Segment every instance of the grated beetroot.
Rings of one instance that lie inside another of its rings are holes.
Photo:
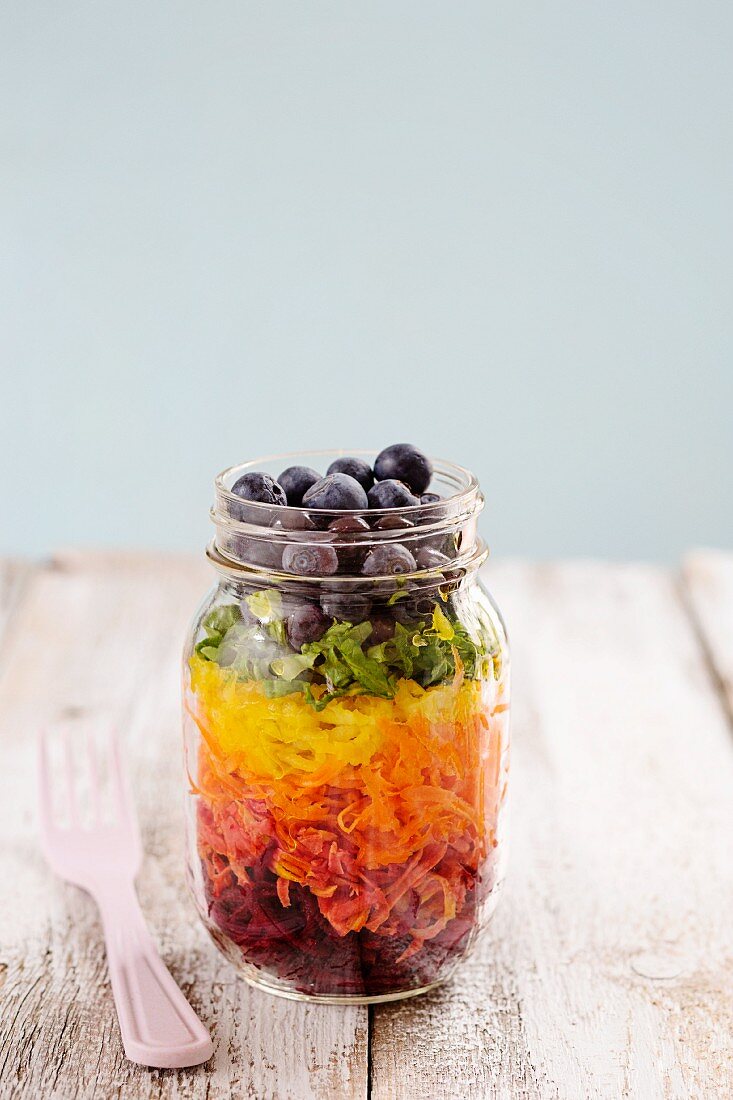
[[[428,985],[444,977],[466,951],[476,928],[479,897],[488,893],[486,876],[478,875],[475,885],[467,891],[461,911],[433,938],[426,941],[411,955],[412,935],[386,936],[365,929],[340,936],[320,912],[317,899],[302,884],[290,883],[289,905],[284,907],[278,893],[278,877],[266,867],[266,857],[248,869],[249,881],[243,885],[229,868],[224,886],[218,856],[211,851],[202,861],[209,918],[216,929],[241,950],[245,961],[304,994],[375,995],[405,991]]]
[[[241,950],[244,961],[305,994],[376,995],[404,991],[428,985],[445,977],[468,948],[479,923],[479,909],[493,887],[492,858],[488,857],[478,871],[463,870],[466,886],[461,908],[435,936],[415,941],[413,926],[418,916],[420,897],[415,889],[406,890],[399,929],[387,923],[378,932],[364,928],[341,935],[322,912],[323,902],[308,887],[290,880],[284,893],[282,880],[271,868],[277,852],[277,842],[270,841],[246,868],[238,865],[236,872],[222,850],[229,841],[216,830],[210,807],[199,803],[199,843],[207,909],[213,929]],[[434,866],[435,874],[446,870],[454,858],[451,852]],[[403,865],[390,868],[393,880],[404,874]]]

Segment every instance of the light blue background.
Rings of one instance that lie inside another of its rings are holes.
[[[676,559],[689,544],[733,545],[733,381],[730,316],[733,286],[733,5],[727,0],[532,3],[364,2],[68,3],[16,0],[2,5],[0,40],[2,382],[0,490],[2,551],[44,553],[61,544],[200,548],[207,537],[211,477],[225,465],[273,451],[329,446],[377,447],[405,438],[475,469],[487,491],[485,532],[497,553]]]

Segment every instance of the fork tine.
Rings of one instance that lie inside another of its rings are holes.
[[[115,804],[119,818],[127,824],[134,824],[135,818],[132,806],[132,799],[117,733],[113,731],[109,736],[110,775]]]
[[[37,763],[38,787],[37,796],[39,824],[42,838],[46,839],[49,835],[52,828],[53,818],[48,743],[48,738],[46,732],[41,730],[37,738]]]
[[[71,740],[71,734],[69,730],[65,730],[62,736],[63,756],[63,768],[67,790],[67,804],[70,824],[77,827],[80,823],[79,808],[74,779],[74,771]]]
[[[86,744],[90,785],[90,798],[92,817],[92,822],[99,823],[101,819],[100,773],[96,742],[91,729],[86,736]]]
[[[135,854],[138,864],[142,857],[142,842],[134,798],[130,784],[128,771],[124,763],[120,739],[116,730],[112,730],[109,741],[111,756],[111,772],[112,784],[119,811],[120,818],[119,823],[127,830],[127,840]]]

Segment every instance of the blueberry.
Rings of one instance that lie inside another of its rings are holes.
[[[365,547],[361,545],[357,539],[353,539],[349,536],[370,531],[369,523],[363,517],[354,515],[342,515],[331,521],[328,525],[328,530],[335,532],[338,536],[339,545],[337,551],[340,571],[345,573],[358,572],[364,557]]]
[[[253,565],[269,569],[280,570],[282,563],[282,549],[280,545],[267,539],[258,539],[240,535],[226,535],[222,549],[224,554],[249,565]]]
[[[374,525],[374,530],[382,530],[405,529],[411,528],[414,526],[412,522],[404,516],[398,515],[386,515],[377,520]]]
[[[364,622],[369,616],[371,608],[371,602],[366,596],[356,593],[338,593],[333,592],[324,594],[321,598],[321,607],[326,616],[341,622],[347,622],[354,625]]]
[[[334,574],[338,567],[338,558],[335,550],[332,546],[325,544],[314,544],[291,544],[285,547],[282,557],[282,567],[284,571],[304,576],[325,576]]]
[[[422,536],[419,541],[419,545],[431,548],[447,555],[451,560],[455,557],[457,550],[453,536],[440,532]]]
[[[321,475],[313,469],[308,467],[296,465],[287,468],[279,475],[278,482],[285,492],[288,505],[292,507],[299,507],[302,503],[303,496],[309,488],[321,479]]]
[[[289,531],[298,530],[316,530],[316,525],[308,514],[308,513],[301,509],[293,509],[287,508],[275,516],[274,520],[270,525],[272,529]]]
[[[385,509],[409,507],[419,505],[419,499],[412,494],[407,486],[403,482],[392,479],[387,479],[376,483],[369,491],[368,496],[369,507],[375,509]]]
[[[334,473],[318,481],[307,490],[303,497],[302,505],[315,509],[342,510],[363,510],[368,508],[367,494],[361,485],[352,477],[344,473]]]
[[[348,475],[356,480],[367,493],[374,483],[374,475],[372,469],[367,462],[358,458],[345,456],[335,459],[328,468],[327,475],[340,472]]]
[[[394,444],[382,450],[375,461],[374,468],[375,477],[380,481],[394,479],[404,482],[412,492],[418,495],[426,491],[431,481],[433,470],[432,464],[425,454],[410,444]]]
[[[411,594],[408,598],[399,600],[391,610],[393,615],[397,622],[408,628],[417,626],[420,621],[421,617],[417,612],[415,607],[416,597]]]
[[[431,619],[436,604],[442,605],[438,593],[434,591],[417,592],[406,601],[400,611],[405,617],[404,623]]]
[[[355,534],[361,532],[369,531],[370,527],[366,519],[360,516],[350,515],[346,515],[337,517],[328,524],[328,530],[346,535]]]
[[[372,614],[370,621],[372,626],[372,631],[367,641],[367,646],[381,644],[389,639],[393,637],[396,619],[394,615],[385,610]]]
[[[303,644],[319,640],[323,635],[330,625],[328,619],[317,604],[309,603],[304,603],[289,615],[286,621],[286,630],[289,642],[294,649],[299,651]]]
[[[376,576],[399,575],[413,572],[416,567],[414,556],[402,545],[397,543],[378,545],[370,550],[366,557],[361,570],[362,574],[368,576]]]
[[[414,556],[418,569],[423,570],[440,570],[445,566],[450,564],[450,559],[447,555],[432,547],[428,546],[423,546],[416,550]]]
[[[287,504],[287,498],[282,486],[269,475],[265,473],[252,471],[244,474],[232,485],[231,492],[243,499],[278,506]]]
[[[443,499],[439,494],[431,492],[424,492],[420,497],[420,504],[427,505],[435,503]]]

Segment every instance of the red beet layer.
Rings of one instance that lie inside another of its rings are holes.
[[[277,891],[277,877],[266,865],[272,854],[268,851],[248,871],[251,881],[243,885],[237,879],[224,856],[211,851],[201,859],[209,920],[223,937],[241,949],[244,961],[303,994],[376,996],[421,988],[445,977],[467,949],[472,932],[477,925],[479,904],[487,897],[491,887],[488,861],[467,891],[462,908],[437,936],[424,942],[418,951],[399,961],[412,942],[411,937],[386,936],[365,929],[340,936],[319,911],[318,900],[304,885],[289,883],[289,906],[284,908]]]

